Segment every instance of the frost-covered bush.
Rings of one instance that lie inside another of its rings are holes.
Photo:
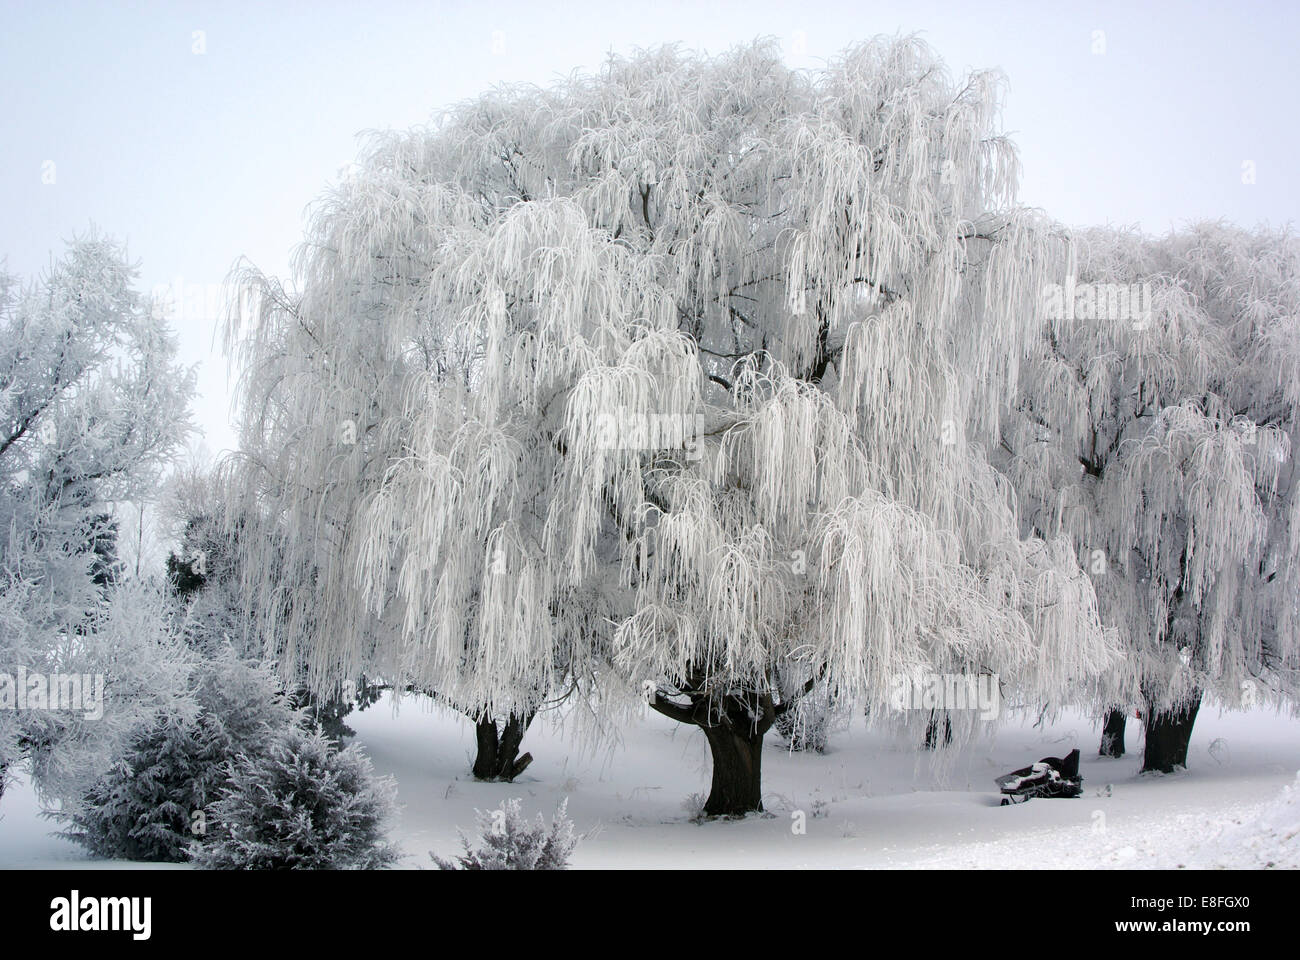
[[[191,843],[190,853],[197,866],[212,869],[372,869],[387,867],[400,858],[397,850],[386,841],[386,827],[395,810],[395,785],[391,778],[375,778],[370,762],[356,745],[338,751],[322,732],[292,728],[273,740],[264,755],[238,757],[230,764],[230,779],[220,799],[208,805],[209,835],[206,841]]]
[[[826,714],[795,709],[778,716],[776,725],[778,733],[786,742],[788,749],[798,752],[805,751],[820,753],[826,752],[829,740],[829,719]]]
[[[791,751],[807,751],[822,753],[827,751],[834,713],[833,703],[828,692],[823,689],[817,689],[791,703],[790,708],[776,715],[775,727]]]
[[[808,751],[823,753],[827,748],[835,705],[830,690],[816,675],[810,677],[803,675],[791,665],[784,665],[777,673],[778,700],[774,712],[774,729],[785,741],[789,751]]]
[[[86,793],[80,808],[69,817],[74,827],[63,834],[99,857],[176,862],[186,860],[189,845],[203,842],[208,829],[207,804],[217,799],[228,778],[230,762],[242,756],[258,756],[266,751],[275,738],[296,723],[295,716],[270,669],[241,661],[229,647],[215,659],[199,663],[194,673],[194,696],[199,710],[195,717],[167,720],[148,732]]]
[[[520,799],[505,800],[497,810],[477,813],[482,842],[478,850],[472,849],[468,840],[461,834],[466,853],[449,862],[431,853],[432,858],[439,868],[445,870],[545,870],[564,869],[577,842],[572,821],[566,817],[567,800],[562,801],[549,827],[540,813],[534,821],[527,821],[522,814]]]

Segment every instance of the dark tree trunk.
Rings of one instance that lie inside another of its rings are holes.
[[[476,732],[477,750],[472,772],[475,778],[481,780],[495,779],[497,769],[498,729],[496,721],[490,717],[476,721]]]
[[[705,735],[710,749],[713,769],[710,794],[703,808],[706,817],[739,817],[762,811],[761,794],[761,755],[764,735],[775,723],[779,715],[785,712],[815,684],[815,676],[798,695],[777,706],[769,692],[756,690],[734,691],[723,695],[685,694],[692,702],[684,704],[674,699],[681,691],[667,697],[656,688],[648,704],[658,712],[679,722],[699,726]],[[698,690],[702,684],[698,682],[691,684],[692,690]]]
[[[931,711],[925,734],[924,749],[933,750],[938,747],[938,718],[935,711]],[[944,726],[943,742],[945,746],[952,745],[952,731],[951,720],[945,711],[943,720]]]
[[[1121,708],[1114,708],[1106,712],[1099,751],[1099,756],[1115,758],[1123,757],[1125,750],[1125,738],[1127,711]]]
[[[739,816],[762,811],[761,796],[761,759],[764,732],[745,726],[707,726],[702,728],[710,748],[713,768],[710,794],[703,809],[706,816]]]
[[[1158,712],[1148,703],[1144,716],[1146,739],[1142,772],[1154,771],[1169,773],[1180,767],[1185,768],[1189,743],[1201,699],[1201,694],[1198,690],[1192,699],[1172,710]]]
[[[519,716],[512,713],[501,729],[490,715],[476,721],[476,733],[477,749],[473,772],[475,779],[511,782],[523,772],[533,759],[530,753],[518,754],[524,735],[534,715]]]
[[[519,776],[532,761],[531,754],[519,755],[522,740],[533,716],[530,714],[525,717],[511,715],[504,727],[498,746],[499,779],[510,781]]]

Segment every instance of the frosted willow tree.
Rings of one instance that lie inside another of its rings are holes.
[[[908,39],[859,45],[819,74],[790,71],[766,42],[712,60],[665,49],[610,60],[602,71],[550,89],[507,88],[456,107],[429,128],[376,137],[356,169],[321,207],[298,265],[296,296],[256,274],[247,277],[258,307],[232,328],[246,365],[244,490],[282,523],[293,564],[252,564],[251,596],[283,590],[285,571],[313,570],[311,614],[275,625],[288,645],[303,649],[323,682],[365,666],[468,706],[483,716],[528,716],[557,685],[618,677],[667,717],[702,728],[715,762],[708,814],[759,810],[762,736],[799,693],[779,694],[777,673],[825,685],[839,701],[887,707],[898,678],[941,672],[993,673],[1030,691],[1059,690],[1108,662],[1092,589],[1066,543],[1018,539],[1009,491],[982,454],[1015,390],[1021,355],[1042,331],[1035,307],[1049,239],[1034,218],[1014,205],[1017,157],[996,128],[998,79],[982,72],[955,83],[923,43]]]
[[[1008,470],[1021,496],[1023,516],[1038,535],[1068,535],[1093,573],[1104,621],[1117,627],[1128,653],[1097,691],[1100,706],[1108,708],[1102,754],[1120,755],[1127,709],[1140,706],[1146,729],[1144,770],[1168,771],[1185,764],[1190,734],[1204,692],[1233,707],[1265,701],[1294,703],[1300,677],[1297,608],[1300,598],[1300,537],[1294,448],[1300,385],[1300,246],[1290,234],[1205,224],[1156,240],[1129,233],[1100,230],[1080,235],[1069,249],[1060,275],[1045,287],[1041,311],[1051,321],[1022,375],[1023,392],[1003,431]]]
[[[133,290],[136,273],[120,244],[92,235],[74,242],[43,276],[25,284],[0,273],[0,793],[8,765],[18,760],[31,761],[38,786],[51,794],[78,797],[77,778],[90,777],[138,727],[159,712],[178,707],[187,669],[167,628],[160,594],[145,585],[124,583],[114,562],[112,505],[148,492],[189,431],[188,409],[193,376],[176,362],[175,341],[157,309]],[[86,711],[56,708],[48,698],[24,698],[21,682],[72,675],[103,676],[103,716],[88,720]]]

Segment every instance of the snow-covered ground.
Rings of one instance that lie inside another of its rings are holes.
[[[577,749],[563,730],[536,724],[524,743],[537,759],[515,784],[480,784],[467,776],[474,732],[467,722],[409,699],[395,716],[387,700],[348,718],[380,773],[396,776],[403,810],[395,833],[411,867],[430,867],[429,852],[459,853],[458,829],[473,834],[476,809],[491,809],[506,797],[521,797],[525,814],[551,814],[563,798],[583,838],[572,860],[577,868],[775,867],[1004,868],[1027,867],[1300,867],[1300,721],[1268,712],[1224,715],[1203,707],[1192,742],[1188,771],[1172,776],[1139,776],[1141,725],[1130,722],[1126,759],[1096,758],[1097,728],[1083,716],[1068,715],[1046,729],[1009,721],[992,740],[971,744],[944,768],[934,767],[925,754],[860,726],[837,734],[827,755],[790,755],[772,735],[764,752],[765,816],[700,824],[690,820],[688,797],[707,792],[710,767],[702,734],[652,714],[624,732],[622,745],[595,755]],[[29,786],[20,780],[0,799],[0,867],[104,866],[51,834]],[[1036,800],[1010,807],[1000,807],[992,778],[1043,757],[1063,755],[1077,745],[1083,754],[1084,797],[1070,800]]]

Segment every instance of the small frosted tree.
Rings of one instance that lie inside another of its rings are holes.
[[[94,723],[67,711],[0,709],[0,791],[7,766],[22,757],[32,759],[38,785],[52,794],[77,796],[80,777],[94,775],[137,726],[182,702],[186,665],[167,628],[160,591],[144,583],[122,583],[114,556],[111,504],[132,499],[151,488],[189,430],[188,407],[193,388],[193,374],[177,364],[175,343],[158,310],[133,290],[137,273],[119,244],[93,236],[75,241],[44,275],[25,284],[0,273],[0,672],[12,679],[17,672],[105,675],[105,719]]]
[[[1185,764],[1191,730],[1204,692],[1231,706],[1295,701],[1300,670],[1297,617],[1300,600],[1300,519],[1294,451],[1300,393],[1300,246],[1289,233],[1204,224],[1158,239],[1107,229],[1083,233],[1072,246],[1072,258],[1045,288],[1040,311],[1051,320],[1022,373],[1022,394],[1004,425],[1005,463],[1021,497],[1024,516],[1037,536],[1070,536],[1093,575],[1104,620],[1118,629],[1128,653],[1092,694],[1107,713],[1101,752],[1119,755],[1127,708],[1140,705],[1146,729],[1145,770],[1168,771]]]
[[[702,728],[715,761],[709,815],[760,810],[762,736],[798,696],[779,697],[778,671],[799,672],[843,701],[886,705],[897,677],[934,671],[995,673],[1030,691],[1057,691],[1109,661],[1092,590],[1066,543],[1018,539],[1009,490],[982,453],[1015,391],[1020,358],[1044,327],[1035,308],[1051,240],[1034,217],[1015,206],[1016,153],[996,128],[998,78],[981,72],[955,82],[923,43],[907,39],[863,44],[813,75],[788,69],[770,42],[707,59],[668,48],[610,60],[601,72],[548,89],[507,88],[456,107],[427,129],[380,136],[320,209],[298,264],[294,295],[255,273],[246,277],[257,307],[230,328],[245,363],[243,490],[283,524],[290,564],[251,564],[250,590],[271,596],[297,571],[313,569],[311,617],[275,626],[324,679],[365,665],[488,716],[529,717],[557,683],[618,676],[663,715]]]
[[[230,646],[197,664],[190,678],[196,709],[192,717],[167,717],[137,737],[103,777],[95,781],[75,810],[65,815],[71,825],[64,834],[97,856],[149,861],[183,862],[192,843],[201,845],[207,834],[208,805],[218,800],[230,774],[229,764],[242,757],[261,757],[279,737],[301,719],[290,708],[277,679],[268,668],[242,661]]]
[[[396,783],[389,777],[375,777],[371,763],[355,744],[338,751],[323,732],[290,727],[272,738],[264,753],[237,756],[228,763],[229,781],[209,808],[213,826],[208,837],[192,842],[188,851],[195,865],[208,869],[286,870],[293,869],[383,869],[400,859],[400,852],[387,839],[387,831],[396,812]]]

